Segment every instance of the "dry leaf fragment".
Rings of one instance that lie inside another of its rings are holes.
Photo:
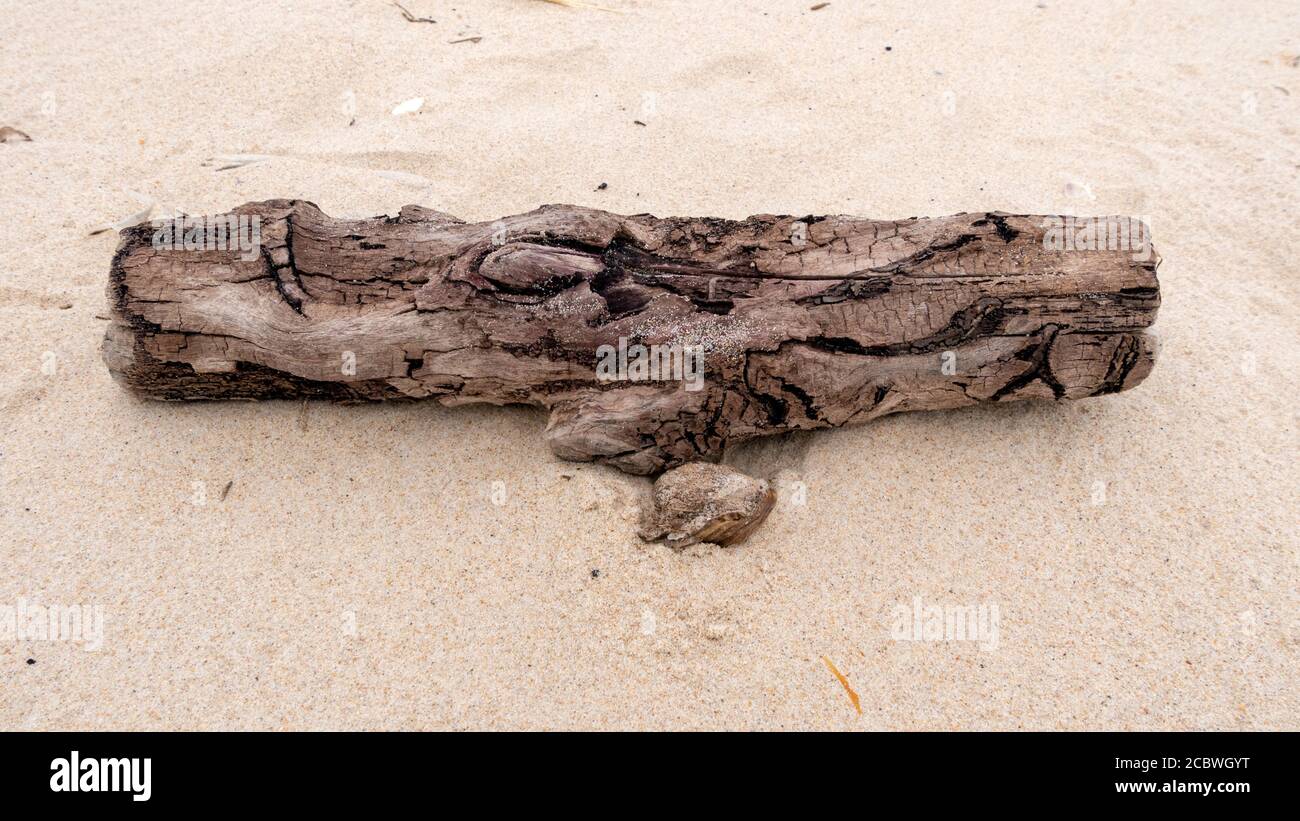
[[[131,190],[130,194],[139,202],[148,204],[144,209],[116,221],[101,225],[89,231],[88,236],[94,236],[112,230],[118,230],[140,224],[149,218],[155,207],[155,200]]]
[[[0,128],[0,143],[27,141],[32,141],[31,137],[24,132],[12,127],[5,126]]]
[[[823,655],[822,659],[824,663],[837,679],[845,690],[855,709],[860,716],[862,713],[859,697],[857,693],[853,690],[845,676],[840,672],[829,658]]]
[[[215,171],[219,172],[239,168],[264,162],[273,159],[275,155],[253,154],[225,154],[211,157],[202,164],[206,165],[219,164]]]

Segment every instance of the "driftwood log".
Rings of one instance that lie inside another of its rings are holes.
[[[788,431],[860,423],[891,413],[1035,398],[1070,399],[1113,393],[1138,384],[1153,367],[1154,344],[1145,331],[1158,308],[1157,257],[1124,250],[1058,251],[1045,242],[1045,217],[990,213],[889,221],[841,217],[754,216],[742,221],[619,215],[575,206],[551,206],[492,222],[468,223],[432,210],[408,205],[397,218],[331,219],[309,202],[277,200],[245,205],[231,213],[261,222],[256,252],[158,246],[158,224],[126,228],[112,264],[110,291],[114,320],[105,338],[104,357],[114,375],[141,396],[165,400],[307,398],[353,401],[434,398],[443,403],[528,403],[550,410],[546,439],[561,458],[604,462],[642,475],[694,460],[716,458],[728,442]],[[598,348],[626,344],[693,346],[704,354],[703,388],[692,391],[681,381],[598,380]]]

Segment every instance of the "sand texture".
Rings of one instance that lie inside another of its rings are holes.
[[[0,3],[0,122],[32,137],[0,142],[0,729],[1250,729],[1299,728],[1297,487],[1300,213],[1300,13],[1292,3],[833,3],[599,0],[611,12],[524,0],[403,3],[423,24],[384,1],[175,3]],[[267,198],[307,198],[335,217],[373,217],[415,203],[478,222],[560,201],[634,215],[850,214],[885,219],[977,212],[1140,216],[1150,222],[1162,260],[1157,366],[1134,391],[1071,403],[1033,402],[888,417],[863,426],[756,441],[731,450],[725,460],[776,487],[777,507],[749,541],[726,549],[642,543],[635,531],[649,480],[552,456],[536,409],[278,402],[175,404],[138,401],[112,381],[99,355],[107,317],[104,288],[118,232],[94,230],[129,217],[211,213]],[[29,622],[49,606],[103,629],[42,638]],[[964,612],[977,635],[943,636],[943,617]]]

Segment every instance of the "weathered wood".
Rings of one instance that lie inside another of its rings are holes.
[[[646,541],[664,539],[670,547],[683,548],[702,541],[728,546],[745,541],[769,515],[776,501],[776,494],[767,481],[752,478],[729,466],[702,462],[692,462],[666,471],[656,479],[638,534]]]
[[[105,340],[104,357],[113,374],[142,396],[166,400],[296,398],[367,400],[434,398],[444,403],[529,403],[550,409],[547,441],[563,459],[599,460],[639,474],[718,455],[727,442],[787,431],[865,422],[886,414],[1033,398],[1070,399],[1111,393],[1137,385],[1153,367],[1154,345],[1144,333],[1158,310],[1157,257],[1125,250],[1063,251],[1044,246],[1044,217],[986,213],[894,221],[833,217],[754,216],[742,221],[618,215],[574,206],[551,206],[497,221],[470,224],[435,211],[408,205],[397,218],[334,220],[308,202],[276,200],[245,205],[232,213],[260,219],[261,244],[257,251],[158,249],[151,225],[126,229],[112,265],[110,293],[115,319]],[[700,346],[704,359],[703,388],[691,391],[680,381],[599,381],[596,376],[598,346],[620,344]]]

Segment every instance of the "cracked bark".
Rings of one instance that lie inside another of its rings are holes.
[[[149,225],[126,229],[112,264],[110,291],[114,320],[105,339],[104,356],[112,374],[141,396],[162,400],[308,398],[359,401],[433,398],[443,403],[527,403],[550,410],[546,436],[554,452],[566,459],[603,461],[633,473],[651,473],[692,460],[717,458],[727,442],[788,431],[860,423],[891,413],[1035,398],[1074,399],[1128,389],[1152,369],[1155,347],[1146,332],[1160,303],[1154,251],[1146,260],[1129,251],[1053,251],[1044,247],[1043,217],[992,213],[897,221],[760,215],[741,221],[617,215],[573,206],[553,206],[492,222],[471,224],[429,209],[409,205],[395,218],[333,220],[308,202],[277,200],[245,205],[233,213],[261,218],[262,255],[246,262],[237,250],[156,250]],[[596,348],[628,344],[699,345],[705,352],[704,388],[690,392],[682,382],[596,381]]]

